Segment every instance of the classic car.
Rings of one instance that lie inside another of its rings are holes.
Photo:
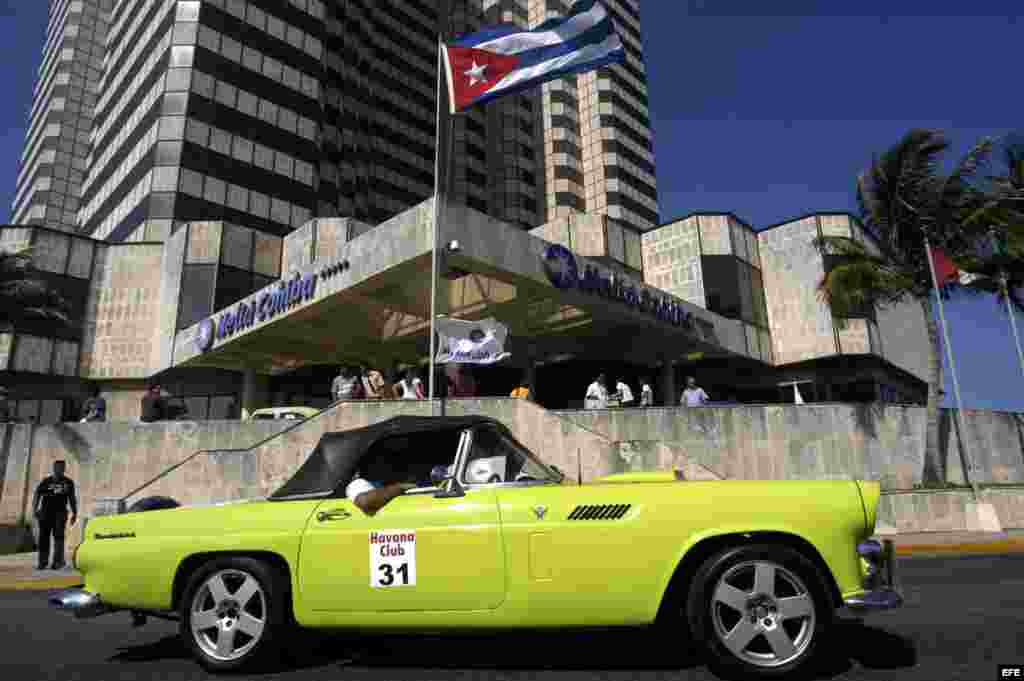
[[[150,616],[179,620],[180,634],[198,661],[210,671],[229,671],[275,654],[306,629],[418,632],[656,625],[706,651],[714,669],[761,678],[779,678],[808,664],[838,609],[865,611],[898,607],[902,602],[894,584],[892,544],[872,540],[880,489],[878,481],[688,481],[673,471],[620,473],[585,483],[543,463],[498,422],[484,417],[400,417],[351,431],[326,434],[290,480],[264,500],[189,507],[165,498],[138,502],[128,512],[91,518],[73,558],[85,584],[53,595],[50,604],[85,618],[117,611],[130,611],[138,624]],[[392,464],[419,482],[370,516],[345,497],[346,485],[359,471]]]

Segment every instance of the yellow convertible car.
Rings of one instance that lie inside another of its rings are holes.
[[[398,417],[365,428],[326,435],[291,479],[267,499],[207,507],[177,507],[173,500],[140,501],[130,512],[90,519],[73,561],[84,577],[84,587],[56,593],[49,602],[82,617],[129,610],[139,625],[148,615],[178,620],[182,637],[200,663],[212,671],[231,670],[279,653],[303,629],[416,632],[658,625],[704,648],[714,669],[759,678],[785,677],[808,663],[839,608],[868,610],[898,607],[902,600],[894,588],[892,544],[871,541],[880,489],[877,481],[685,481],[673,472],[615,474],[583,485],[536,458],[500,423],[483,417]],[[402,492],[370,515],[345,496],[354,478],[369,489],[403,481]]]

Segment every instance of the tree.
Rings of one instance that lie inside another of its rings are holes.
[[[34,322],[48,320],[60,323],[69,323],[68,306],[59,293],[46,282],[37,276],[32,264],[31,249],[8,251],[0,249],[0,332],[10,332],[26,322]]]
[[[885,307],[914,299],[921,307],[927,325],[929,378],[924,481],[926,485],[943,484],[946,475],[939,444],[939,412],[943,373],[939,332],[932,309],[932,278],[925,242],[958,256],[969,251],[974,235],[963,229],[963,221],[983,204],[986,196],[971,181],[990,156],[993,142],[983,139],[945,175],[939,165],[950,144],[940,130],[912,129],[893,147],[883,152],[857,180],[857,197],[864,226],[877,242],[877,254],[852,238],[833,236],[817,238],[814,245],[831,264],[819,286],[820,296],[829,303],[835,316],[841,318],[870,306]]]
[[[1024,358],[1013,308],[1024,313],[1024,135],[1010,134],[999,142],[995,155],[996,167],[993,174],[977,178],[976,185],[986,196],[985,203],[965,220],[966,227],[973,231],[987,229],[987,233],[978,239],[973,253],[955,259],[957,266],[970,275],[963,289],[968,294],[994,295],[998,302],[1005,305],[1005,312],[1009,316],[1019,361],[1024,372]]]

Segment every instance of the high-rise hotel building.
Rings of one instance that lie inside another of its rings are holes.
[[[552,0],[52,0],[48,36],[13,208],[13,223],[53,227],[111,241],[162,241],[188,221],[217,220],[243,225],[263,235],[281,237],[314,217],[348,216],[375,225],[433,194],[438,32],[450,37],[494,23],[511,22],[526,28],[567,11],[569,2]],[[454,159],[443,180],[454,200],[525,228],[576,212],[605,213],[628,228],[639,258],[639,233],[657,224],[658,215],[637,0],[606,0],[629,54],[627,64],[554,82],[534,92],[509,97],[455,118]]]

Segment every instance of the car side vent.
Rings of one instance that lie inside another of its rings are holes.
[[[617,505],[581,505],[576,507],[568,516],[568,520],[612,520],[622,518],[629,510],[632,504],[619,504]]]

